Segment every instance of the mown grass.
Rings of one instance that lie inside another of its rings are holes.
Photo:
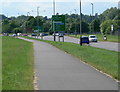
[[[2,36],[0,36],[0,92],[2,89]]]
[[[90,64],[91,65],[104,72],[112,76],[113,78],[118,79],[118,52],[106,50],[104,49],[98,48],[87,46],[81,46],[78,44],[71,43],[67,42],[59,42],[49,41],[37,39],[28,37],[25,37],[25,38],[37,40],[46,42],[66,52],[76,57],[85,62]]]
[[[34,64],[33,49],[33,44],[29,42],[21,40],[16,38],[10,37],[2,37],[2,90],[33,90],[33,78],[34,72],[33,68]]]
[[[114,42],[120,42],[118,39],[118,35],[106,35],[107,37],[107,41]],[[83,34],[83,36],[96,35],[98,39],[98,41],[105,41],[103,39],[103,35],[101,34],[88,34],[90,35],[86,34]],[[80,38],[80,35],[74,36],[76,35],[68,35],[71,37]]]

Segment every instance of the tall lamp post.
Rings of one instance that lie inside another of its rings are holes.
[[[92,7],[92,16],[94,16],[94,7],[93,3],[91,3]]]
[[[39,8],[41,7],[37,7],[37,27],[39,32],[39,19],[38,21],[39,17],[38,19],[39,15]]]
[[[80,44],[81,42],[82,38],[81,40],[82,34],[82,22],[81,9],[81,0],[80,1]],[[82,44],[81,43],[81,45],[82,45]]]
[[[54,19],[53,21],[53,25],[54,37],[54,41],[56,41],[55,30],[54,23]],[[53,15],[55,15],[55,0],[53,0]]]
[[[92,14],[91,19],[93,22],[94,10],[94,5],[95,4],[91,3],[92,9]],[[91,25],[91,33],[93,31],[94,33],[94,26]],[[91,23],[92,23],[92,22],[91,21]]]
[[[26,25],[26,32],[27,34],[28,24],[27,22],[28,18],[29,14],[30,16],[30,12],[27,12],[27,16]]]
[[[76,30],[77,32],[76,27],[77,18],[76,20],[77,17],[76,15],[77,13],[77,11],[78,10],[74,9],[75,13],[75,36],[77,36]]]

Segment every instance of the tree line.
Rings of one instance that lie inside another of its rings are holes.
[[[0,15],[0,25],[2,25],[2,33],[17,33],[15,32],[24,33],[32,33],[36,32],[37,29],[39,29],[39,32],[49,32],[51,34],[53,33],[52,26],[52,19],[47,17],[48,16],[42,17],[44,16],[38,16],[34,17],[32,16],[28,16],[22,15],[17,17],[13,17],[7,18],[6,16],[2,15]],[[120,10],[115,7],[112,7],[112,8],[105,10],[102,14],[98,15],[97,12],[94,16],[88,15],[86,15],[82,14],[82,33],[94,33],[111,34],[111,33],[113,34],[119,30],[120,28],[119,23],[120,25]],[[80,31],[80,15],[76,14],[70,14],[72,15],[66,14],[65,13],[66,19],[66,28],[65,33],[79,33]],[[113,26],[113,31],[112,29]]]

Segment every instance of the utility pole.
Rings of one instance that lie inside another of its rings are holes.
[[[54,41],[56,41],[55,30],[54,23],[54,19],[53,21],[53,25],[54,37]],[[53,0],[53,15],[55,15],[55,0]]]
[[[81,0],[80,1],[80,43],[82,39],[81,40],[82,34],[82,22],[81,9]],[[81,43],[81,45],[82,45],[82,44]]]

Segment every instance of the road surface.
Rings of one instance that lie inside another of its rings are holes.
[[[35,67],[37,78],[37,85],[39,90],[117,90],[118,88],[118,83],[111,78],[97,71],[88,65],[85,64],[78,59],[68,54],[63,51],[62,51],[47,43],[42,42],[33,40],[23,39],[31,42],[33,42],[34,46]],[[24,38],[20,38],[22,39]]]
[[[120,52],[120,49],[118,50],[118,45],[120,45],[120,43],[112,42],[102,42],[100,41],[96,43],[90,43],[90,46],[97,47],[97,48],[101,48],[114,51],[118,51]],[[65,36],[65,42],[70,42],[74,43],[79,44],[79,39],[71,37]],[[53,36],[46,36],[45,35],[44,40],[49,40],[53,41]],[[56,41],[58,41],[58,35],[56,38]],[[40,38],[40,37],[39,36],[39,38]],[[61,40],[62,42],[62,39]]]

